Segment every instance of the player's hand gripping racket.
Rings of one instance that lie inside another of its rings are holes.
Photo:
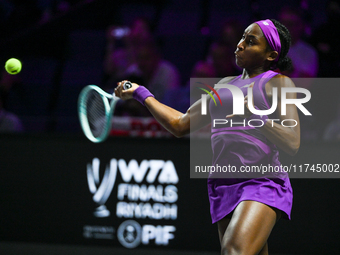
[[[82,89],[78,99],[78,111],[80,123],[83,131],[86,137],[92,142],[97,143],[104,141],[107,137],[111,128],[111,121],[115,106],[119,99],[119,98],[102,90],[102,89],[95,85],[88,85]],[[132,86],[131,82],[126,82],[122,85],[124,90],[131,88]]]

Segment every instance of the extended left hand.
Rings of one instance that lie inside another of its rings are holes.
[[[116,96],[124,100],[130,99],[133,98],[133,94],[134,90],[138,88],[139,86],[139,85],[135,83],[131,83],[132,85],[132,87],[126,90],[123,89],[123,84],[128,81],[127,80],[123,80],[125,81],[117,82],[118,86],[116,87],[114,92]]]

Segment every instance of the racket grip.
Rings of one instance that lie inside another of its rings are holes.
[[[123,84],[123,89],[126,90],[131,88],[132,87],[132,83],[128,81]]]

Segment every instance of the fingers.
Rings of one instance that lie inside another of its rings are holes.
[[[131,83],[132,85],[132,87],[124,90],[124,84],[129,81],[128,80],[124,80],[122,81],[117,83],[117,86],[114,91],[116,96],[124,100],[128,99],[133,98],[133,93],[136,88],[140,86],[139,85],[135,83]]]
[[[114,91],[116,96],[120,98],[122,98],[122,94],[123,86],[122,86],[124,82],[123,80],[122,82],[118,82],[117,85],[117,86]]]
[[[128,80],[124,80],[122,81],[117,83],[118,87],[120,86],[124,86],[122,85],[126,82],[128,82]]]
[[[123,89],[123,86],[126,81],[127,83],[127,80],[123,80],[123,81],[117,83],[117,85],[116,89],[121,90]]]

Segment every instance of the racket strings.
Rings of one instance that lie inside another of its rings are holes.
[[[87,105],[87,117],[89,125],[89,126],[94,137],[98,138],[99,137],[105,132],[106,126],[106,110],[104,102],[104,100],[100,94],[96,91],[93,90],[88,94],[86,103]]]

